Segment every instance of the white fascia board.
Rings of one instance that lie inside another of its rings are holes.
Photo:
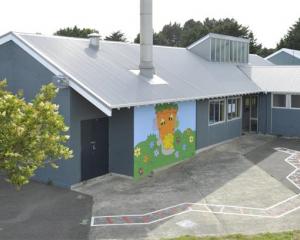
[[[5,35],[0,38],[0,45],[1,45],[9,41],[12,41],[20,47],[26,52],[39,62],[55,75],[63,75],[67,76],[70,80],[70,87],[72,88],[81,95],[102,111],[108,116],[112,116],[112,110],[107,102],[100,98],[92,91],[70,74],[58,66],[36,49],[29,43],[24,39],[22,37],[18,36],[11,32]]]
[[[228,35],[213,33],[209,33],[209,37],[214,38],[226,40],[237,41],[246,43],[250,43],[250,39],[240,37],[236,37]]]
[[[189,50],[193,48],[206,40],[210,38],[214,38],[226,40],[237,41],[246,43],[250,43],[250,40],[245,38],[234,37],[232,36],[220,34],[212,33],[210,33],[205,36],[201,38],[197,41],[188,46],[187,49]]]
[[[188,46],[187,49],[189,50],[193,48],[204,41],[210,38],[210,34],[207,34],[207,35],[201,38],[197,41]]]
[[[286,52],[284,48],[283,48],[279,50],[264,58],[267,60],[268,60],[274,56],[282,52]]]
[[[213,95],[201,96],[197,97],[183,98],[169,99],[159,100],[155,100],[146,102],[134,103],[130,103],[119,105],[114,105],[113,108],[118,108],[116,109],[128,107],[140,107],[150,105],[160,104],[165,103],[178,102],[193,101],[209,99],[221,98],[235,96],[239,96],[253,94],[258,94],[263,92],[265,91],[259,90],[255,91],[247,91],[243,92],[229,93]]]

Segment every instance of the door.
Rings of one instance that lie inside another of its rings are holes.
[[[245,96],[243,99],[243,130],[247,132],[257,132],[258,130],[258,96],[254,95],[249,95],[251,96]]]
[[[81,122],[81,175],[82,181],[100,176],[108,173],[108,118],[102,118],[100,119],[86,120]]]

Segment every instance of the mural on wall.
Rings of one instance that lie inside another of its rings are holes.
[[[195,101],[190,102],[158,104],[154,106],[139,107],[134,109],[134,177],[137,178],[149,175],[152,170],[192,157],[195,152],[195,144],[196,138],[195,134],[196,122],[196,110]]]

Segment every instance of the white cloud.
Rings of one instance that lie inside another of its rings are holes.
[[[77,25],[81,27],[90,27],[99,29],[103,36],[107,35],[113,31],[118,30],[125,32],[129,40],[133,40],[139,30],[139,0],[87,0],[83,1],[75,0],[28,0],[24,1],[18,0],[1,1],[1,13],[0,34],[13,30],[25,32],[41,32],[45,34],[51,34],[60,28],[64,27]],[[240,0],[154,0],[154,27],[156,31],[160,30],[164,24],[176,21],[182,23],[191,18],[198,20],[202,20],[207,17],[221,18],[228,17],[236,18],[239,22],[250,27],[254,32],[259,41],[268,47],[274,47],[281,37],[286,33],[288,29],[300,16],[299,12],[300,4],[299,0],[274,1],[268,0],[254,0],[250,1]]]

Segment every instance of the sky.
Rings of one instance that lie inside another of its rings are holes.
[[[86,27],[98,29],[103,37],[114,31],[120,30],[125,33],[128,40],[132,42],[139,30],[139,0],[27,0],[3,0],[1,3],[1,10],[0,33],[1,35],[9,31],[14,31],[34,33],[52,34],[57,30],[61,28],[77,25],[79,27]],[[277,42],[286,34],[290,26],[295,23],[300,16],[300,0],[287,0],[283,1],[275,0],[204,0],[153,0],[154,6],[154,30],[159,31],[166,24],[175,21],[182,24],[189,19],[202,20],[207,17],[216,19],[228,17],[234,18],[244,25],[248,26],[254,33],[258,41],[267,47],[275,47]]]

